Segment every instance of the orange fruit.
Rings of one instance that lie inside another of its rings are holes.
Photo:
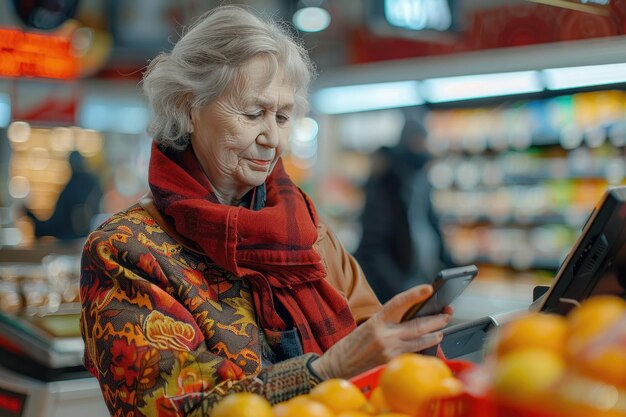
[[[374,388],[370,396],[369,401],[370,409],[372,414],[383,413],[381,412],[389,411],[389,407],[386,402],[381,389],[379,385],[378,387]]]
[[[442,380],[439,385],[440,398],[445,398],[454,396],[458,395],[462,393],[464,389],[463,384],[460,380],[455,377],[447,377]]]
[[[568,326],[568,341],[567,352],[570,358],[576,359],[584,345],[600,333],[611,326],[626,315],[626,301],[619,297],[611,295],[597,295],[589,298],[583,301],[580,306],[572,310],[567,316]]]
[[[434,369],[436,369],[436,371],[441,378],[448,378],[453,376],[452,370],[450,368],[444,361],[434,356],[430,356],[420,355],[420,359],[428,363]]]
[[[583,349],[576,362],[576,366],[585,374],[590,377],[619,387],[626,388],[626,346],[621,346],[616,343],[600,346],[589,346],[588,350]]]
[[[442,382],[447,378],[452,378],[450,369],[438,358],[416,354],[402,354],[391,360],[381,374],[379,384],[386,402],[392,411],[413,414],[419,411],[427,401],[446,396],[446,391],[442,386]]]
[[[543,393],[557,382],[565,372],[566,367],[563,357],[550,350],[531,348],[529,349],[517,349],[499,358],[493,377],[493,388],[496,393],[513,398],[527,398]]]
[[[341,412],[336,415],[338,417],[371,417],[371,414],[365,413],[367,412],[359,411],[352,410],[350,411],[345,411]]]
[[[217,403],[211,413],[211,417],[274,417],[270,403],[263,397],[257,394],[244,392],[245,393],[234,393],[227,396]]]
[[[323,404],[312,400],[306,396],[299,396],[278,404],[273,407],[273,417],[336,417],[334,413],[327,407]]]
[[[496,357],[501,357],[512,351],[519,349],[535,348],[549,350],[559,354],[564,354],[568,327],[566,319],[564,317],[552,314],[534,313],[529,313],[503,325],[495,334],[494,348]]]
[[[367,402],[367,399],[360,389],[349,381],[344,379],[334,378],[323,381],[309,392],[309,396],[312,400],[317,401],[325,405],[335,412],[358,410],[362,409]]]

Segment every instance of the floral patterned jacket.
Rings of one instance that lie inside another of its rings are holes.
[[[312,354],[301,355],[270,364],[263,360],[264,343],[268,336],[257,323],[249,284],[217,266],[204,256],[192,250],[161,216],[149,198],[111,218],[90,235],[84,247],[81,270],[81,329],[85,343],[85,366],[100,382],[104,400],[113,416],[205,416],[221,397],[232,391],[255,391],[275,403],[310,390],[320,380],[309,370],[308,363],[316,356]],[[318,241],[315,246],[322,258],[328,274],[327,280],[347,299],[356,322],[363,321],[380,309],[380,304],[365,280],[359,267],[328,229],[322,223],[318,229]]]

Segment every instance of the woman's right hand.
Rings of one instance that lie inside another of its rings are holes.
[[[351,333],[335,344],[310,365],[322,378],[350,378],[374,367],[387,363],[391,359],[403,353],[420,351],[436,345],[441,341],[443,336],[440,330],[448,323],[453,310],[447,306],[442,314],[415,318],[405,322],[401,322],[403,315],[415,304],[425,300],[433,293],[432,285],[425,284],[414,287],[395,296],[384,305],[382,310],[358,327]]]

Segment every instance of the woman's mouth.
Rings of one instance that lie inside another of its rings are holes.
[[[255,164],[263,167],[267,167],[271,164],[271,160],[252,159],[249,159],[249,161]]]

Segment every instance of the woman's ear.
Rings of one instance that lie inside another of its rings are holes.
[[[186,93],[184,97],[184,101],[185,105],[188,115],[188,119],[189,121],[187,131],[186,133],[190,134],[194,132],[194,127],[197,120],[197,108],[193,106],[194,101],[193,100],[193,95],[190,93]]]
[[[188,126],[187,133],[191,134],[194,130],[195,117],[195,113],[194,111],[190,111],[189,116],[189,122]]]

